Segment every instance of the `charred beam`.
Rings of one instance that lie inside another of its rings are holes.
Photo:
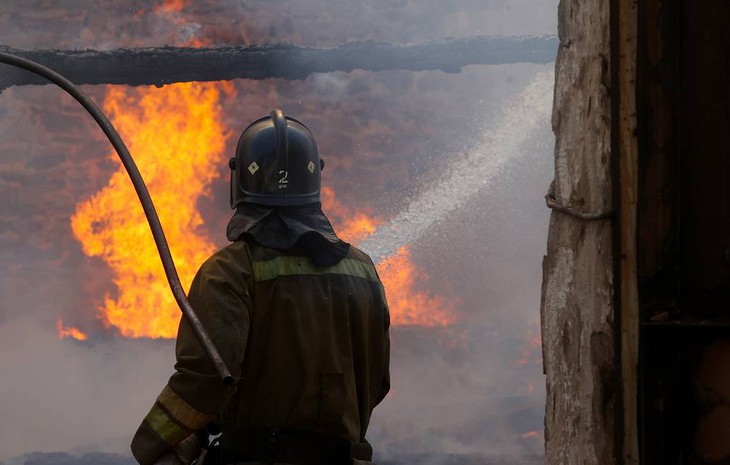
[[[422,71],[434,69],[456,74],[466,65],[508,64],[522,62],[544,64],[555,60],[558,39],[553,36],[525,36],[521,37],[475,37],[463,39],[449,39],[413,45],[403,45],[373,42],[347,43],[335,48],[316,48],[285,44],[272,44],[207,48],[172,47],[127,49],[108,51],[84,50],[21,50],[0,46],[0,51],[15,54],[42,64],[62,74],[76,84],[94,84],[163,85],[176,82],[229,80],[239,78],[255,79],[280,78],[289,80],[304,79],[310,74],[361,69],[369,71],[400,70]],[[13,85],[42,84],[48,83],[41,78],[21,70],[3,66],[0,75],[0,91]]]

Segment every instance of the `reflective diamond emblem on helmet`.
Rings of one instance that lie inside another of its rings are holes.
[[[248,168],[248,169],[252,176],[253,175],[259,170],[259,166],[258,165],[255,161],[251,163]]]
[[[316,167],[314,163],[311,161],[310,161],[307,167],[310,172],[310,173],[314,173]]]

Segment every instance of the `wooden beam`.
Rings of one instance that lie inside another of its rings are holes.
[[[522,62],[545,64],[555,60],[558,39],[554,36],[482,37],[450,39],[411,45],[393,44],[374,42],[347,43],[335,48],[316,48],[285,44],[271,44],[206,48],[173,47],[107,50],[20,50],[0,46],[0,51],[19,55],[49,67],[77,84],[92,84],[163,85],[176,82],[232,80],[237,78],[254,79],[278,78],[290,80],[303,79],[311,74],[360,69],[371,71],[398,70],[438,70],[457,74],[466,65],[508,64]],[[0,91],[12,85],[45,84],[45,80],[27,72],[8,67],[2,69],[0,76]]]

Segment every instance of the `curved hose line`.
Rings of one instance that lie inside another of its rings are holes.
[[[146,186],[139,172],[133,159],[121,138],[111,123],[93,101],[79,90],[72,82],[54,71],[42,65],[27,59],[0,51],[0,62],[21,68],[42,76],[63,89],[81,104],[94,119],[106,135],[117,153],[128,174],[138,196],[148,222],[168,281],[172,292],[182,312],[189,322],[202,346],[214,365],[225,385],[233,385],[233,378],[212,341],[205,331],[200,321],[186,296],[175,267],[163,229]]]

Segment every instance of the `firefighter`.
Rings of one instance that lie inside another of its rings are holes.
[[[195,275],[188,298],[236,381],[232,389],[223,385],[185,318],[181,319],[177,338],[175,371],[136,432],[130,447],[140,465],[190,463],[199,453],[198,443],[209,438],[206,427],[220,428],[219,447],[208,451],[204,464],[258,464],[333,465],[370,464],[372,450],[365,438],[372,411],[389,390],[389,313],[382,284],[368,255],[338,238],[320,205],[320,173],[323,166],[312,133],[300,122],[276,109],[243,130],[230,163],[231,173],[230,203],[235,212],[227,227],[227,237],[232,243],[209,258]]]

